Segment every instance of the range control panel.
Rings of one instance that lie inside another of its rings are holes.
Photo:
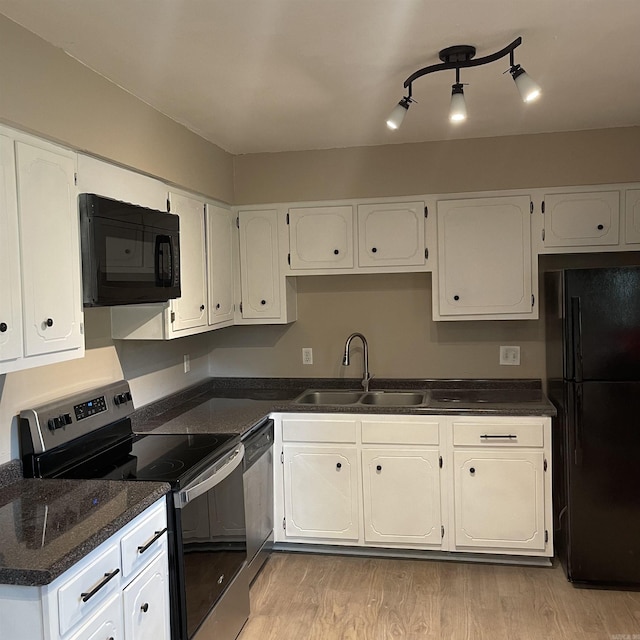
[[[41,453],[71,441],[107,425],[127,417],[133,412],[134,408],[131,394],[128,383],[123,380],[100,388],[78,393],[33,409],[23,410],[20,414],[20,437],[23,450],[32,448],[35,453]]]

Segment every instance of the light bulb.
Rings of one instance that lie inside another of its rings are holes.
[[[402,123],[410,105],[411,99],[408,97],[403,97],[400,102],[396,105],[387,119],[386,123],[389,129],[394,130],[398,129]]]
[[[467,117],[467,112],[463,89],[463,84],[457,83],[452,86],[452,91],[449,115],[449,120],[455,123],[464,121]]]
[[[527,103],[534,101],[541,95],[541,88],[525,71],[520,65],[515,65],[511,67],[510,72],[523,101]]]

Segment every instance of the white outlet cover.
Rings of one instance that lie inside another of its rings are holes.
[[[308,365],[312,365],[313,363],[313,353],[312,348],[302,348],[302,360],[303,364]]]
[[[510,365],[515,366],[520,365],[520,346],[500,346],[500,359],[499,361],[500,365]]]

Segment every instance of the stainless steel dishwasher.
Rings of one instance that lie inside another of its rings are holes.
[[[269,419],[249,431],[242,439],[245,449],[243,473],[247,546],[247,561],[246,570],[248,579],[251,583],[268,558],[273,547],[273,447],[274,421]]]

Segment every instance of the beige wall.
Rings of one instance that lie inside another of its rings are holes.
[[[56,48],[4,17],[0,18],[0,121],[38,134],[76,149],[83,150],[228,203],[233,203],[233,156],[218,147],[204,140],[105,79]]]
[[[268,203],[347,198],[359,198],[481,191],[539,187],[640,181],[640,164],[637,160],[637,151],[640,146],[640,126],[616,129],[396,145],[297,152],[250,154],[235,157],[235,195],[237,204]]]

